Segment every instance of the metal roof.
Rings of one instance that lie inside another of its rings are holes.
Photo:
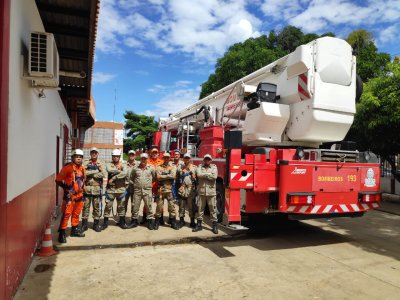
[[[71,116],[71,111],[77,111],[81,127],[91,127],[94,123],[94,110],[95,104],[91,94],[91,88],[93,67],[96,35],[99,10],[99,0],[35,0],[46,32],[53,33],[55,38],[60,60],[60,72],[69,72],[79,77],[67,76],[60,76],[59,85],[61,89],[60,94],[63,100],[67,101],[66,106],[67,111]],[[79,73],[87,75],[83,78],[78,76]]]

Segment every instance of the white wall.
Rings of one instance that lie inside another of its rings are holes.
[[[56,171],[56,138],[60,133],[60,124],[66,124],[71,129],[71,123],[62,103],[57,90],[45,90],[46,98],[39,98],[36,89],[31,87],[31,82],[21,77],[22,62],[21,57],[24,47],[28,50],[30,31],[44,31],[42,22],[34,0],[11,0],[10,37],[9,93],[8,156],[8,180],[7,201],[10,201],[27,190],[36,185]]]
[[[381,182],[380,187],[381,185],[381,192],[387,193],[391,193],[391,176],[387,176],[385,177],[381,177]],[[399,181],[395,181],[395,194],[396,194],[400,195],[400,183]]]

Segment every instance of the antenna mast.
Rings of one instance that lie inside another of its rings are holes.
[[[114,124],[115,115],[116,101],[116,88],[114,89],[115,95],[114,100],[113,115],[113,122]]]

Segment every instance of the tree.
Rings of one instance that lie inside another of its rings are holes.
[[[354,53],[354,55],[358,55],[360,51],[360,49],[364,48],[371,44],[373,44],[373,34],[370,32],[366,30],[361,29],[359,30],[355,30],[350,33],[346,39],[348,43],[352,46]]]
[[[129,138],[124,140],[124,151],[126,152],[132,149],[142,148],[146,146],[146,137],[153,132],[157,130],[158,126],[156,121],[155,123],[153,116],[140,115],[135,113],[131,111],[125,111],[124,118],[126,119],[124,128],[127,130],[127,137]]]
[[[386,67],[390,60],[390,55],[386,53],[378,53],[378,50],[373,41],[373,37],[372,33],[362,29],[360,30],[356,30],[350,33],[346,41],[352,46],[354,55],[358,56],[357,57],[357,74],[361,77],[363,81],[367,81],[372,78],[377,77],[384,74],[388,71]]]
[[[268,46],[271,46],[270,42],[274,43],[274,37],[270,35],[271,41],[264,35],[257,38],[250,38],[242,43],[237,43],[231,46],[222,58],[218,59],[216,64],[215,73],[210,75],[207,81],[201,85],[202,89],[200,95],[200,100],[213,92],[214,92],[247,75],[287,54],[280,49],[269,49]]]
[[[277,38],[279,47],[288,53],[293,52],[298,46],[302,44],[302,40],[304,36],[303,32],[298,28],[293,26],[287,26],[280,32]]]
[[[357,113],[352,127],[348,136],[351,139],[356,141],[361,150],[370,150],[379,155],[390,163],[392,167],[392,172],[396,179],[400,181],[400,175],[395,172],[396,168],[395,163],[394,156],[400,152],[400,64],[392,63],[387,65],[388,72],[370,80],[364,84],[364,92],[357,106]]]
[[[224,56],[217,60],[214,73],[209,76],[208,80],[201,85],[202,86],[199,100],[218,90],[276,60],[295,50],[297,46],[307,43],[319,37],[317,34],[310,33],[305,35],[300,29],[293,26],[288,26],[278,34],[273,30],[269,32],[268,36],[264,35],[257,38],[250,38],[243,42],[232,45],[227,51]],[[335,36],[333,33],[329,32],[321,36]]]

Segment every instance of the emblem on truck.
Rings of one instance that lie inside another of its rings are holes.
[[[376,185],[376,181],[374,177],[374,170],[371,168],[370,167],[367,171],[366,177],[364,181],[364,186],[369,187],[375,187]]]
[[[306,174],[306,169],[300,169],[296,167],[295,168],[291,173],[292,174],[302,174],[300,175]]]

